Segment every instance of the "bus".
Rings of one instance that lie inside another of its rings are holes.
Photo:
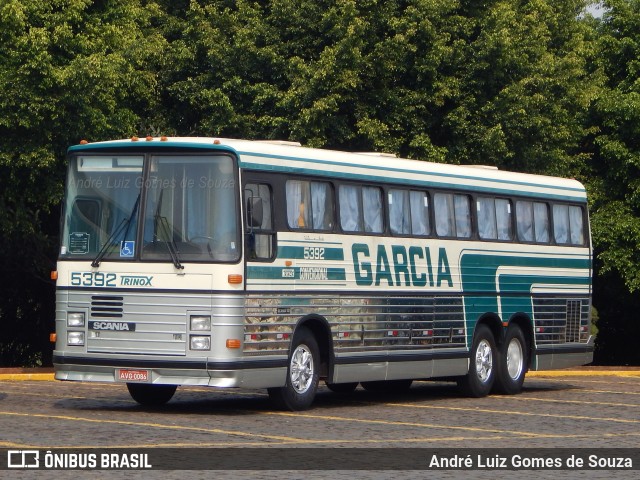
[[[413,380],[438,379],[457,382],[463,394],[478,398],[494,392],[518,394],[528,370],[558,369],[592,362],[594,339],[590,332],[592,255],[585,188],[576,180],[503,171],[492,167],[450,165],[403,159],[388,154],[354,153],[307,148],[293,142],[191,137],[131,138],[70,146],[56,278],[56,341],[53,359],[56,380],[121,382],[142,405],[159,405],[171,400],[178,385],[267,389],[275,407],[296,411],[310,408],[322,380],[333,392],[350,392],[356,389],[398,391],[409,388]]]

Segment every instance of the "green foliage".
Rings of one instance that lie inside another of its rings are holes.
[[[45,352],[49,349],[48,334],[53,328],[53,287],[48,277],[54,263],[57,240],[58,206],[63,192],[64,156],[66,148],[83,138],[96,139],[126,135],[137,131],[137,124],[145,113],[156,108],[156,73],[164,38],[150,28],[154,6],[128,1],[93,2],[85,0],[61,0],[23,1],[5,0],[0,7],[0,165],[0,289],[4,297],[0,307],[0,348],[5,356],[9,348],[15,350],[17,359],[30,356],[27,345]]]
[[[604,75],[606,82],[592,104],[589,121],[595,134],[589,139],[593,154],[589,165],[591,169],[588,182],[592,205],[592,221],[593,237],[601,267],[601,273],[618,272],[622,277],[627,288],[632,292],[640,291],[640,86],[638,79],[640,72],[640,2],[636,0],[614,0],[605,3],[607,10],[601,23],[598,27],[596,66]]]

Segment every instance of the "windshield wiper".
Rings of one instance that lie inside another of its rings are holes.
[[[140,193],[139,193],[133,208],[130,214],[127,218],[124,218],[118,226],[108,238],[90,265],[95,268],[99,267],[101,261],[106,254],[107,250],[112,244],[112,243],[120,234],[124,232],[126,239],[126,234],[128,233],[129,227],[138,208],[140,200]]]
[[[161,226],[163,234],[167,240],[165,242],[173,263],[176,269],[184,269],[184,267],[181,263],[178,256],[178,251],[177,246],[175,242],[171,236],[170,226],[168,224],[166,217],[156,214],[155,218],[156,224]]]
[[[157,238],[157,231],[158,225],[160,225],[164,236],[167,240],[165,242],[175,268],[181,270],[184,268],[179,259],[177,246],[171,234],[171,229],[166,218],[166,217],[160,215],[160,210],[161,208],[164,190],[161,190],[158,201],[154,217],[156,234],[156,240]]]

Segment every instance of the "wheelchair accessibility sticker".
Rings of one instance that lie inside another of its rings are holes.
[[[121,241],[120,257],[132,257],[134,256],[135,248],[135,241]]]

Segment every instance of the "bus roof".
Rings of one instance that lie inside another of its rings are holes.
[[[396,158],[390,155],[367,152],[355,153],[303,147],[294,142],[247,140],[201,137],[149,137],[140,140],[126,139],[82,144],[70,147],[69,152],[77,152],[115,149],[150,150],[183,148],[232,151],[238,155],[241,168],[273,172],[292,173],[302,175],[318,175],[356,181],[384,182],[415,187],[443,188],[508,195],[544,197],[560,200],[586,202],[586,194],[584,186],[576,180],[557,177],[503,171],[492,167],[473,165],[462,166]]]

